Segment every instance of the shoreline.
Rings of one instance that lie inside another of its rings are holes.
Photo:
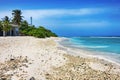
[[[86,54],[82,54],[82,52],[85,53],[85,51],[83,50],[79,51],[79,54],[81,53],[81,55],[71,54],[71,53],[75,53],[77,52],[73,52],[70,48],[67,48],[59,44],[58,41],[63,40],[59,38],[57,41],[58,49],[63,50],[68,54],[64,54],[64,55],[68,60],[65,65],[64,65],[60,67],[56,67],[58,68],[53,67],[53,70],[50,72],[46,74],[46,78],[52,80],[83,80],[87,79],[87,80],[91,79],[98,80],[103,80],[107,79],[114,80],[119,80],[120,78],[120,66],[115,63],[112,63],[111,61],[103,59],[101,59],[97,57],[90,56]],[[56,40],[55,41],[56,43]]]
[[[73,79],[80,80],[88,79],[92,79],[99,80],[97,79],[103,80],[109,78],[113,80],[116,79],[116,80],[120,78],[120,66],[113,64],[102,59],[95,58],[93,57],[89,57],[85,55],[81,56],[73,55],[69,53],[75,53],[68,50],[67,52],[66,48],[62,48],[64,47],[57,42],[63,38],[56,37],[58,38],[51,37],[53,38],[47,38],[43,39],[41,38],[37,38],[25,36],[23,37],[0,37],[0,66],[1,64],[0,71],[0,79],[7,79],[22,80],[26,79],[29,80],[34,77],[35,79],[36,80],[69,80]],[[81,51],[78,53],[85,53],[85,51]]]
[[[98,53],[100,52],[85,50],[87,49],[80,49],[69,47],[63,46],[65,45],[60,44],[61,41],[66,40],[68,39],[64,37],[62,39],[61,37],[59,41],[56,41],[59,47],[63,48],[64,50],[68,51],[68,54],[72,55],[77,56],[88,57],[95,58],[102,59],[106,61],[117,65],[120,66],[120,63],[115,61],[116,60],[111,59],[113,60],[109,59],[107,59],[107,58],[103,56],[105,55],[96,55],[93,53]],[[85,53],[80,53],[80,52],[84,52]],[[101,52],[99,53],[103,53],[105,52]],[[73,54],[73,53],[74,53],[75,54]],[[107,55],[107,57],[108,57],[108,56]],[[72,54],[71,54],[71,53],[72,53]]]

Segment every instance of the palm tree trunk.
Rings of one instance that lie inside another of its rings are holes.
[[[3,35],[5,38],[6,34],[6,33],[7,32],[3,31]]]

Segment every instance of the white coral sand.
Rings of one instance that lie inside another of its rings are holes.
[[[73,74],[77,75],[76,76],[75,78],[81,78],[83,79],[88,77],[88,79],[91,75],[90,76],[89,71],[92,71],[97,74],[96,75],[100,73],[105,73],[104,75],[102,76],[96,77],[99,78],[99,77],[103,78],[103,76],[109,77],[105,75],[108,74],[114,74],[111,79],[115,76],[116,80],[118,78],[120,78],[120,66],[115,66],[111,64],[106,62],[102,59],[102,60],[99,59],[94,57],[86,56],[88,54],[84,54],[84,53],[88,53],[87,51],[81,50],[78,51],[78,54],[83,53],[83,55],[82,54],[80,59],[80,57],[75,57],[71,55],[71,56],[68,54],[66,54],[71,52],[69,51],[67,51],[61,48],[64,48],[62,47],[55,42],[56,40],[60,40],[60,38],[49,38],[43,39],[31,37],[24,36],[26,37],[0,37],[0,78],[3,77],[9,77],[13,80],[28,80],[32,77],[33,77],[37,80],[46,80],[46,76],[47,74],[48,78],[52,78],[49,80],[53,80],[55,78],[58,80],[60,76],[60,75],[63,76],[63,80],[66,80],[66,76],[65,78],[64,74],[70,74],[69,76],[70,78],[71,72],[70,73],[71,69],[81,68],[79,69],[80,71],[82,70],[84,71],[82,68],[86,69],[90,69],[86,73],[87,77],[84,75],[79,76],[77,72],[77,71],[73,70],[74,73],[72,73]],[[58,68],[60,70],[53,72],[54,68]],[[62,74],[58,75],[57,73],[64,73]],[[54,74],[52,75],[50,77],[50,74]],[[83,56],[85,56],[87,57],[83,57]],[[67,72],[65,71],[69,71]],[[108,72],[106,73],[104,72]],[[117,73],[115,74],[113,73]],[[91,73],[93,72],[90,72]]]
[[[21,78],[19,77],[23,77],[23,78],[28,80],[32,77],[34,77],[38,80],[39,78],[39,80],[43,80],[45,79],[44,74],[49,71],[50,71],[51,67],[54,67],[59,66],[63,64],[64,64],[65,61],[63,56],[62,55],[63,51],[56,49],[55,45],[56,46],[55,42],[53,42],[52,37],[50,40],[49,38],[45,39],[40,39],[32,37],[1,37],[0,40],[0,62],[4,62],[12,58],[19,57],[19,56],[23,57],[27,57],[27,58],[31,64],[29,64],[27,68],[25,67],[20,67],[21,69],[18,69],[13,71],[17,73],[15,74],[13,74],[12,78],[13,80],[17,80]],[[20,72],[20,70],[24,71],[22,72]],[[6,73],[8,72],[7,70]],[[22,73],[25,72],[27,73]],[[13,72],[12,70],[11,72]],[[9,74],[11,74],[10,72]]]

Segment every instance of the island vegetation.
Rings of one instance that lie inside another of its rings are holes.
[[[0,31],[4,32],[3,33],[3,36],[6,36],[6,32],[7,32],[11,29],[12,25],[10,24],[18,25],[19,27],[19,34],[22,36],[32,36],[40,38],[51,37],[57,37],[57,35],[50,30],[49,30],[42,26],[37,27],[33,25],[31,25],[25,20],[23,20],[23,18],[21,10],[13,10],[12,13],[13,18],[10,20],[11,19],[7,16],[6,16],[3,18],[2,19],[0,22]]]

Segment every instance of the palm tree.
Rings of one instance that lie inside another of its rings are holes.
[[[3,21],[0,21],[0,27],[3,32],[3,36],[6,36],[6,32],[7,32],[13,27],[11,26],[9,21],[10,21],[8,16],[5,16],[3,19]]]
[[[3,19],[3,21],[6,21],[10,22],[10,20],[8,16],[5,16]]]
[[[12,22],[14,23],[12,24],[20,25],[20,24],[22,20],[22,17],[24,16],[21,16],[22,14],[21,10],[13,10],[12,12],[13,18]]]
[[[2,31],[2,21],[0,21],[0,31]]]
[[[2,23],[2,27],[1,25],[3,32],[3,36],[6,36],[6,32],[8,32],[12,27],[9,23],[8,21],[3,21]]]

